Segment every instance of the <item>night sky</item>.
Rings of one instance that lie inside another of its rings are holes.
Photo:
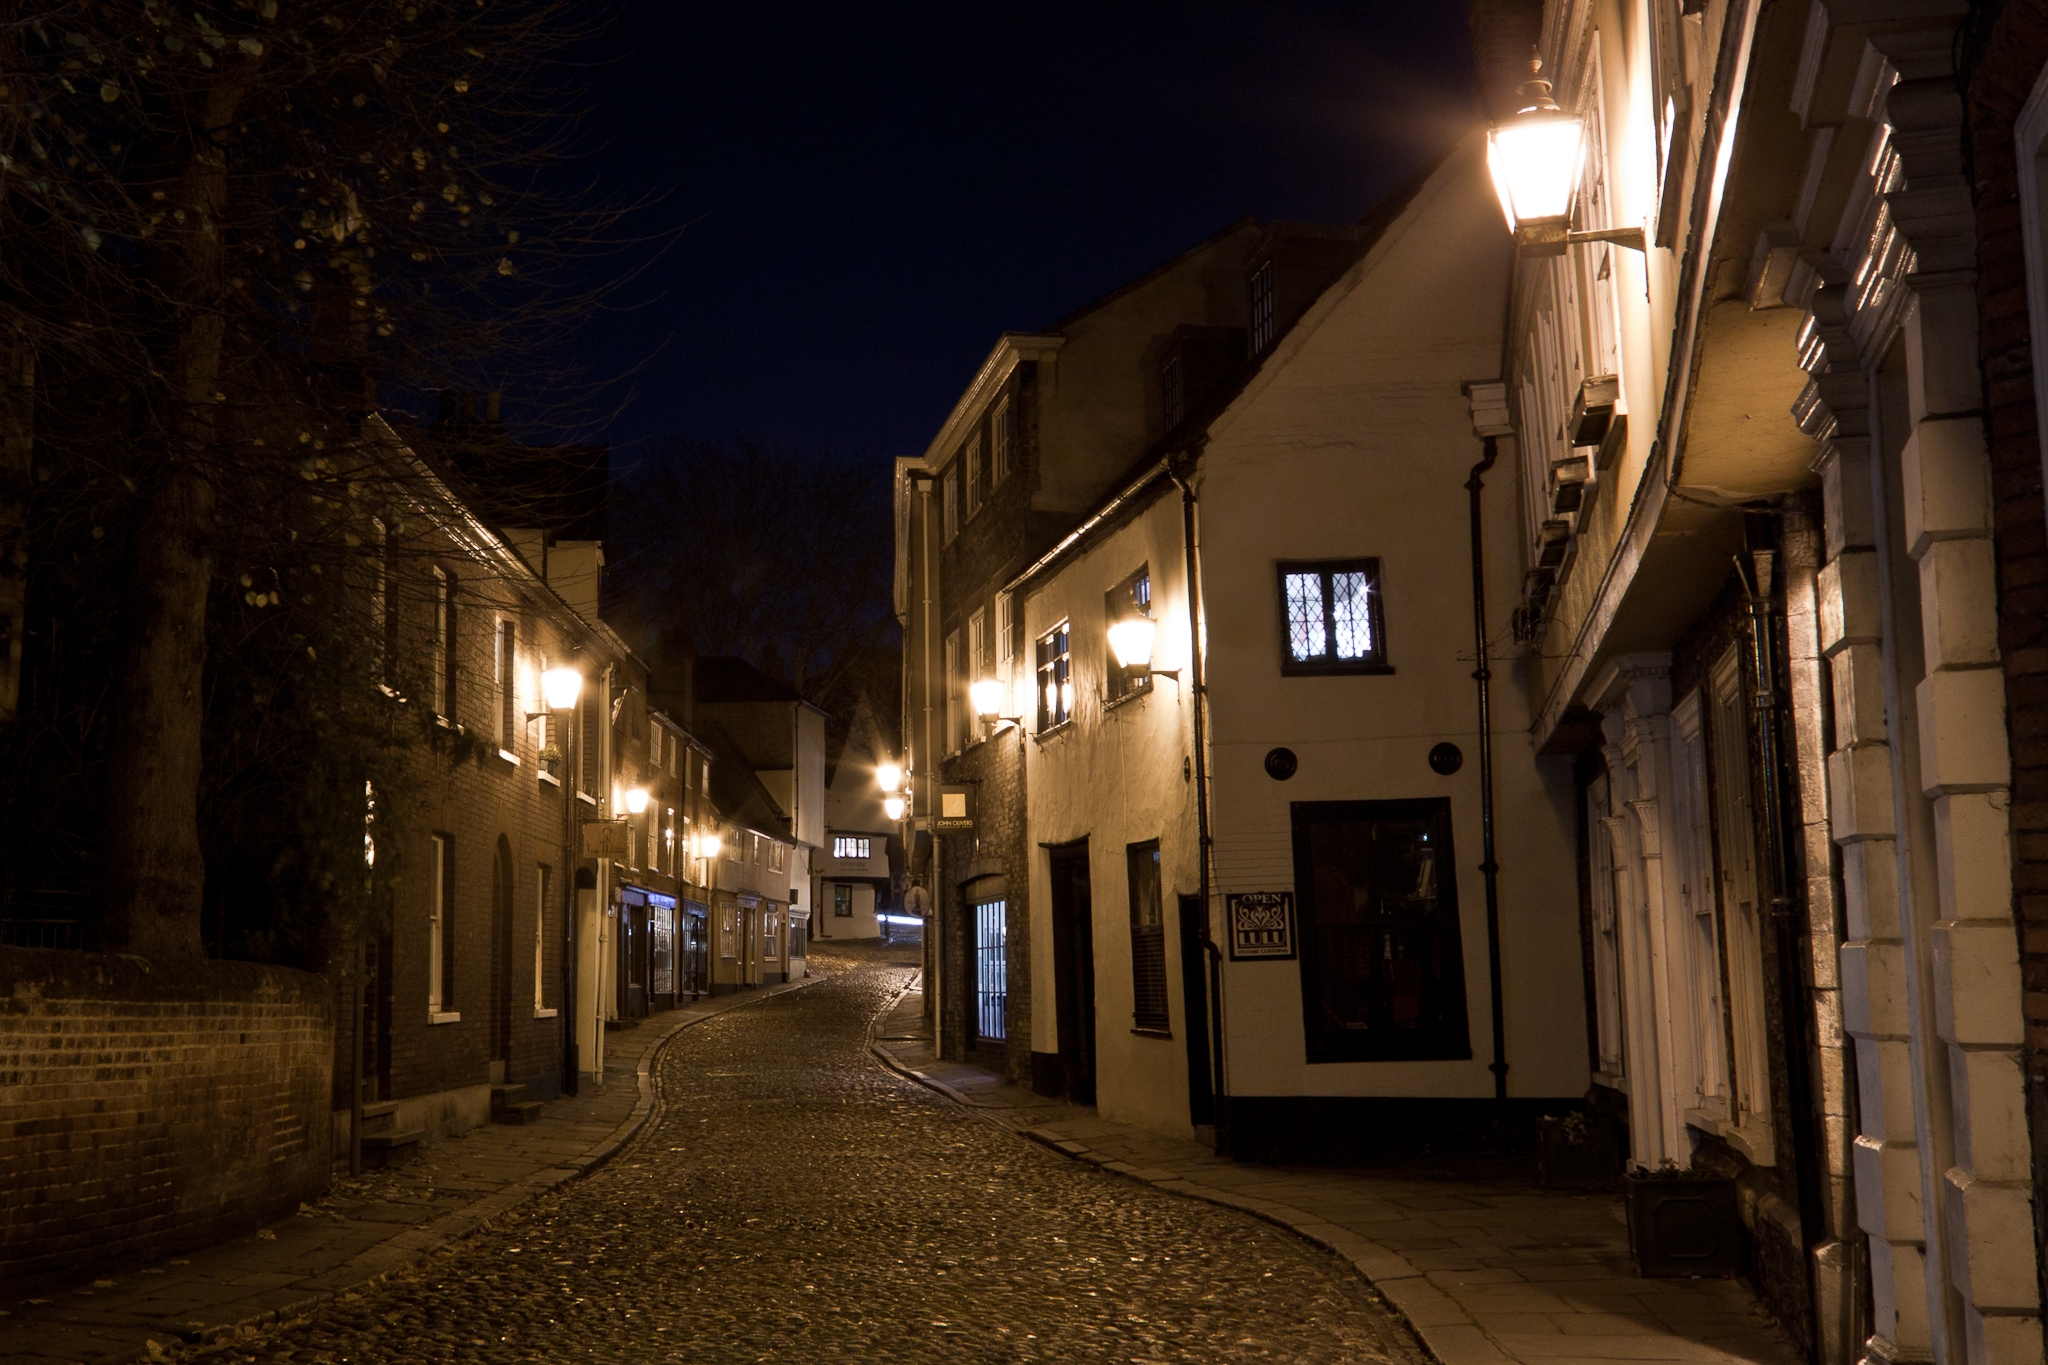
[[[607,196],[665,195],[644,224],[692,224],[643,277],[639,307],[588,329],[579,359],[597,375],[638,374],[613,392],[614,470],[632,464],[659,435],[761,437],[784,446],[866,460],[921,451],[1000,331],[1042,327],[1242,216],[1353,221],[1452,138],[1473,118],[1464,6],[1456,3],[1170,2],[1030,5],[623,0],[592,78],[594,171]]]

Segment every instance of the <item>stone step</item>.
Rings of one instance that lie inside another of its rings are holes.
[[[383,1132],[364,1135],[362,1142],[365,1166],[373,1168],[392,1168],[403,1164],[417,1153],[424,1134],[423,1128],[401,1132]]]
[[[396,1128],[397,1101],[383,1101],[362,1104],[363,1130],[366,1135],[388,1133]]]
[[[526,1085],[518,1083],[497,1083],[490,1086],[491,1104],[494,1109],[502,1104],[515,1103],[525,1099]]]
[[[537,1120],[544,1106],[542,1102],[531,1100],[516,1100],[494,1106],[491,1115],[493,1122],[510,1125],[528,1124]]]

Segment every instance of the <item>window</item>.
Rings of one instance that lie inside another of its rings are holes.
[[[1009,398],[1005,396],[995,407],[990,420],[991,460],[991,485],[998,484],[1010,473],[1011,459],[1011,434],[1010,430],[1011,406]]]
[[[958,534],[960,522],[960,495],[959,464],[956,462],[945,470],[941,477],[942,489],[942,541],[949,544]]]
[[[1381,617],[1377,559],[1360,559],[1314,563],[1280,563],[1278,570],[1287,631],[1282,673],[1297,674],[1387,671]]]
[[[772,872],[786,871],[788,848],[778,841],[770,840],[767,844],[767,869]]]
[[[1007,904],[1005,899],[979,900],[973,906],[975,929],[975,1031],[978,1039],[992,1041],[1006,1040],[1007,966],[1006,960]]]
[[[1133,1020],[1135,1029],[1164,1032],[1169,1026],[1160,854],[1157,840],[1128,846],[1127,855],[1133,983]]]
[[[987,609],[983,608],[975,610],[970,617],[968,633],[968,681],[970,685],[975,681],[991,676],[993,671],[993,643],[990,635]]]
[[[764,960],[773,961],[778,957],[777,941],[778,925],[778,916],[776,911],[772,908],[764,910],[762,917],[762,939]]]
[[[1250,352],[1255,357],[1262,355],[1274,339],[1273,269],[1270,260],[1260,264],[1253,275],[1250,284]]]
[[[441,1015],[450,1011],[454,1001],[454,937],[453,910],[455,898],[455,873],[451,838],[444,834],[436,833],[431,836],[430,901],[428,973],[428,1004],[430,1015]]]
[[[1072,644],[1070,623],[1063,621],[1038,638],[1038,728],[1042,732],[1067,723],[1074,718],[1074,680],[1073,661],[1068,652]]]
[[[856,859],[866,859],[870,858],[870,839],[866,837],[842,836],[835,836],[833,856],[837,858]]]
[[[1672,813],[1680,834],[1675,848],[1683,926],[1674,954],[1682,979],[1684,1015],[1674,1019],[1674,1040],[1678,1046],[1677,1088],[1687,1109],[1701,1111],[1717,1119],[1729,1119],[1726,1079],[1725,1017],[1722,1007],[1722,983],[1707,770],[1703,740],[1701,694],[1694,689],[1672,709]]]
[[[431,657],[433,702],[439,715],[453,725],[456,721],[456,635],[454,581],[447,571],[437,566],[432,569],[435,610],[435,633]]]
[[[1738,651],[1732,645],[1713,670],[1708,729],[1720,889],[1719,904],[1727,978],[1736,1124],[1756,1132],[1767,1152],[1772,1116],[1762,958],[1763,917],[1755,858],[1755,821],[1751,801],[1749,757]]]
[[[678,868],[677,846],[678,822],[676,808],[664,806],[662,822],[662,870],[672,876],[677,874]]]
[[[965,448],[964,456],[966,513],[970,518],[979,510],[985,500],[983,445],[980,433],[976,432],[969,440]]]
[[[497,742],[501,751],[513,752],[516,744],[515,714],[517,707],[517,628],[515,620],[502,620],[498,623],[495,680],[497,691]]]
[[[943,660],[946,683],[944,719],[948,752],[958,752],[966,746],[969,710],[964,673],[965,662],[962,655],[961,633],[956,630],[946,636],[943,649]]]
[[[534,945],[534,995],[533,1004],[537,1015],[546,1008],[545,971],[544,967],[547,918],[551,887],[551,867],[538,864],[536,882],[536,911]]]
[[[1148,566],[1142,566],[1105,595],[1105,627],[1134,618],[1151,619],[1151,586]],[[1109,699],[1113,701],[1137,692],[1150,690],[1153,682],[1148,672],[1123,669],[1119,664],[1111,648],[1105,655],[1106,691]]]
[[[722,959],[734,959],[735,924],[737,915],[736,902],[729,900],[722,900],[719,907],[719,952]]]
[[[853,917],[853,886],[845,883],[835,883],[833,887],[833,913],[835,917]]]
[[[1449,798],[1295,803],[1292,808],[1295,878],[1301,920],[1300,971],[1308,1063],[1470,1058]]]
[[[997,676],[1007,684],[1011,681],[1015,655],[1014,620],[1014,603],[1011,593],[999,593],[995,600],[995,622],[994,626]]]
[[[1161,368],[1161,394],[1165,428],[1170,430],[1179,425],[1185,413],[1181,358],[1177,353],[1166,358]]]

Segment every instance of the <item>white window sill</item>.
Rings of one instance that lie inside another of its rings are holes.
[[[501,760],[514,767],[520,766],[521,761],[515,753],[501,748],[496,756]]]
[[[562,785],[560,779],[543,770],[537,773],[540,782],[554,786],[559,789]]]
[[[577,796],[578,800],[589,805],[594,808],[598,804],[596,798],[590,794],[578,791]]]
[[[533,1013],[534,1019],[549,1019],[558,1017],[559,1011],[553,1008],[536,1008]]]
[[[434,1010],[430,1008],[428,1019],[429,1025],[440,1025],[458,1023],[461,1019],[460,1012]]]

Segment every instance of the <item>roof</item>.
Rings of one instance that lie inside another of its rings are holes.
[[[713,754],[710,796],[719,816],[735,824],[771,835],[785,842],[794,842],[788,818],[759,779],[742,749],[716,722],[700,719],[697,724],[698,737]]]
[[[798,692],[737,656],[717,656],[697,659],[694,670],[694,700],[699,704],[762,702],[798,702],[804,700]]]

